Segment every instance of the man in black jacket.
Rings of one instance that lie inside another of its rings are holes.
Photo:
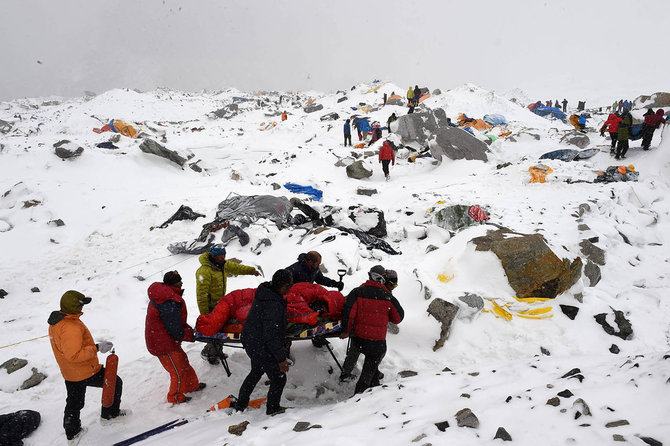
[[[341,292],[344,286],[342,282],[339,282],[329,278],[325,277],[319,268],[322,259],[320,254],[316,251],[310,251],[310,252],[300,254],[297,262],[286,268],[288,270],[292,273],[293,281],[295,283],[305,282],[310,283],[316,283],[320,285],[336,288]]]
[[[238,412],[247,408],[251,394],[264,373],[268,376],[270,383],[267,400],[267,406],[266,413],[269,415],[283,411],[280,402],[289,366],[284,345],[287,321],[286,312],[287,305],[284,296],[289,290],[293,284],[291,272],[285,269],[280,269],[274,273],[271,282],[262,283],[257,290],[250,310],[242,331],[242,341],[244,349],[251,361],[251,370],[243,382],[237,399],[233,405]]]

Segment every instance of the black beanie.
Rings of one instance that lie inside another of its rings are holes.
[[[164,274],[163,283],[167,285],[174,285],[182,281],[181,277],[177,271],[170,271]]]

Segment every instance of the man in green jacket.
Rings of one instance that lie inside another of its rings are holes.
[[[618,142],[617,143],[617,148],[615,158],[618,160],[625,159],[625,155],[629,148],[629,140],[631,135],[632,121],[632,117],[628,109],[626,107],[621,116],[622,121],[619,123],[617,135]]]
[[[250,275],[259,276],[260,274],[254,267],[226,261],[226,250],[224,244],[216,244],[211,247],[209,251],[202,254],[199,258],[201,265],[196,272],[196,287],[197,301],[200,314],[209,314],[226,293],[227,277],[237,275]],[[218,364],[219,360],[219,355],[222,355],[222,344],[218,344],[208,343],[202,351],[201,356],[212,364]]]

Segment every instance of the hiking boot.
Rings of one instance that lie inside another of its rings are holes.
[[[285,412],[287,409],[286,407],[280,406],[278,406],[280,407],[274,410],[268,409],[266,412],[266,414],[272,416],[285,413]]]
[[[122,420],[123,418],[132,414],[132,411],[128,409],[121,409],[117,415],[115,416],[108,416],[110,417],[101,416],[100,424],[105,425],[118,422]]]
[[[87,428],[83,427],[74,435],[72,436],[67,438],[68,440],[68,445],[70,446],[74,446],[78,445],[82,437],[86,434],[87,430]]]
[[[197,392],[202,390],[206,388],[207,384],[202,382],[200,382],[198,388],[193,391],[193,392]]]
[[[185,398],[178,404],[187,403],[192,400],[192,397],[188,396],[183,397]]]
[[[339,378],[340,382],[348,382],[353,381],[356,377],[356,375],[349,373],[342,373]]]

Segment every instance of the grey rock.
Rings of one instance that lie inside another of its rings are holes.
[[[433,96],[436,96],[441,94],[442,93],[440,89],[434,89],[432,93]]]
[[[589,280],[589,287],[593,287],[597,285],[601,279],[601,272],[600,267],[590,260],[588,260],[584,268],[584,274]]]
[[[612,327],[606,320],[606,313],[601,313],[594,316],[597,323],[601,325],[607,334],[619,337],[624,340],[630,339],[633,334],[633,329],[631,324],[622,311],[614,309],[615,321],[617,328]]]
[[[338,113],[334,112],[330,113],[329,113],[320,117],[320,121],[334,121],[339,119],[340,117]]]
[[[241,436],[246,429],[249,424],[249,421],[243,421],[243,422],[236,425],[232,425],[228,427],[228,431],[229,433],[234,435]]]
[[[293,431],[298,432],[303,432],[309,430],[310,424],[309,422],[303,421],[298,421],[293,428]]]
[[[418,374],[416,371],[408,370],[405,370],[398,372],[398,374],[401,378],[405,378],[415,376],[419,375]]]
[[[583,303],[583,293],[576,293],[574,296],[574,297],[578,302]]]
[[[580,217],[587,213],[591,211],[591,208],[589,204],[587,203],[583,203],[579,205],[578,210],[578,214]]]
[[[560,399],[557,397],[553,397],[549,399],[548,399],[546,403],[546,405],[550,405],[556,407],[560,405]]]
[[[436,423],[435,424],[439,431],[444,432],[445,432],[448,427],[449,429],[449,425],[448,421],[445,421]]]
[[[645,443],[651,446],[662,446],[662,443],[659,441],[651,437],[641,436],[639,436],[640,440],[641,440]]]
[[[567,259],[560,259],[551,250],[541,234],[523,234],[510,231],[506,229],[499,229],[495,231],[488,231],[486,235],[472,239],[477,251],[492,251],[500,259],[511,287],[515,290],[519,298],[536,297],[553,298],[567,290],[578,281],[581,275],[582,265],[581,258],[577,258],[571,262]]]
[[[504,441],[512,441],[512,437],[510,435],[503,427],[499,427],[496,432],[494,439],[500,439]]]
[[[47,376],[39,372],[36,368],[32,368],[32,375],[20,385],[20,390],[25,390],[36,386],[42,382]]]
[[[413,439],[412,442],[418,442],[427,437],[427,435],[425,434],[420,434],[420,435]]]
[[[365,230],[366,233],[377,237],[385,237],[387,233],[386,223],[383,211],[371,208],[367,208],[358,206],[349,206],[349,218],[353,221],[358,224],[358,219],[363,218],[367,219],[371,215],[375,215],[377,220],[375,227]]]
[[[642,95],[638,97],[634,100],[635,107],[654,108],[670,108],[670,93],[666,92],[657,92],[649,96],[647,95]]]
[[[32,287],[31,290],[31,292],[35,293],[39,293],[40,291],[41,290],[37,287]]]
[[[569,390],[567,389],[562,391],[557,394],[560,397],[565,398],[569,398],[573,396],[573,393]]]
[[[452,231],[457,231],[470,226],[476,225],[478,224],[473,218],[469,216],[468,212],[471,206],[469,205],[451,205],[436,211],[433,218],[435,224],[440,227]]]
[[[83,153],[84,149],[76,144],[68,140],[62,140],[53,144],[54,150],[55,148],[55,153],[59,158],[64,159],[75,158],[79,156]]]
[[[607,428],[613,428],[628,425],[630,424],[627,420],[623,419],[621,420],[619,420],[607,423],[605,426]]]
[[[239,105],[235,103],[226,105],[226,106],[211,113],[219,118],[225,119],[229,119],[235,116],[239,113]]]
[[[430,145],[430,154],[440,162],[443,156],[453,160],[458,160],[462,159],[488,161],[487,153],[489,152],[487,144],[460,128],[454,127],[447,127],[437,129],[435,143]]]
[[[590,230],[590,227],[588,225],[584,224],[579,224],[578,226],[578,230],[581,231],[586,231]]]
[[[620,349],[619,348],[616,344],[612,344],[609,350],[611,353],[616,354],[620,353]]]
[[[0,119],[0,133],[5,134],[9,133],[12,130],[13,124],[10,123],[6,121]]]
[[[578,313],[579,312],[579,308],[574,306],[561,304],[560,306],[561,310],[569,319],[574,320]]]
[[[540,347],[540,350],[543,355],[547,356],[551,356],[551,354],[549,350],[543,347]]]
[[[323,109],[323,105],[322,104],[318,104],[314,103],[308,105],[303,108],[303,111],[307,113],[312,113]]]
[[[425,250],[425,253],[429,253],[431,252],[440,249],[436,246],[431,244],[427,246]]]
[[[363,161],[359,160],[354,162],[346,167],[346,173],[349,178],[359,179],[363,179],[372,176],[373,171],[366,169],[363,165]]]
[[[271,184],[274,191],[275,190],[281,189],[282,186],[277,183],[273,183]]]
[[[468,408],[464,408],[457,412],[455,416],[457,421],[457,426],[462,427],[477,428],[479,425],[479,421],[475,414]]]
[[[459,297],[458,299],[470,307],[481,311],[484,307],[484,299],[478,295],[465,292],[465,295]]]
[[[342,97],[337,100],[337,103],[340,103],[346,101],[348,98],[345,96]]]
[[[621,442],[625,442],[626,441],[624,437],[622,435],[618,434],[614,434],[613,437],[613,441]]]
[[[197,162],[191,163],[190,162],[189,166],[193,171],[200,173],[203,170],[197,163],[201,161],[199,159]]]
[[[8,295],[8,291],[7,293],[4,289],[0,289],[0,298],[3,298]]]
[[[57,227],[61,227],[65,225],[65,224],[62,219],[56,219],[48,222],[49,225]]]
[[[535,133],[532,133],[528,131],[520,131],[514,135],[510,135],[510,136],[506,138],[511,142],[516,142],[526,140],[530,140],[528,139],[539,141],[540,139],[540,135]]]
[[[357,194],[360,195],[371,196],[378,193],[379,192],[375,189],[371,189],[359,188],[357,190]]]
[[[574,130],[567,133],[561,138],[560,142],[578,146],[581,150],[585,148],[591,143],[589,137],[585,134],[578,131]]]
[[[161,157],[165,158],[181,166],[185,164],[187,160],[180,155],[175,151],[166,148],[155,141],[150,139],[145,139],[139,146],[140,150],[146,153],[155,155]]]
[[[7,373],[10,374],[24,367],[28,364],[28,361],[24,359],[15,357],[10,359],[6,361],[0,365],[0,369],[6,369]]]
[[[599,265],[605,265],[605,251],[595,245],[588,240],[582,240],[579,245],[581,247],[581,251],[588,260],[590,260]]]
[[[427,312],[440,322],[441,326],[440,338],[434,343],[433,350],[435,351],[442,347],[448,338],[452,323],[459,310],[458,306],[439,298],[435,298],[429,305]]]

